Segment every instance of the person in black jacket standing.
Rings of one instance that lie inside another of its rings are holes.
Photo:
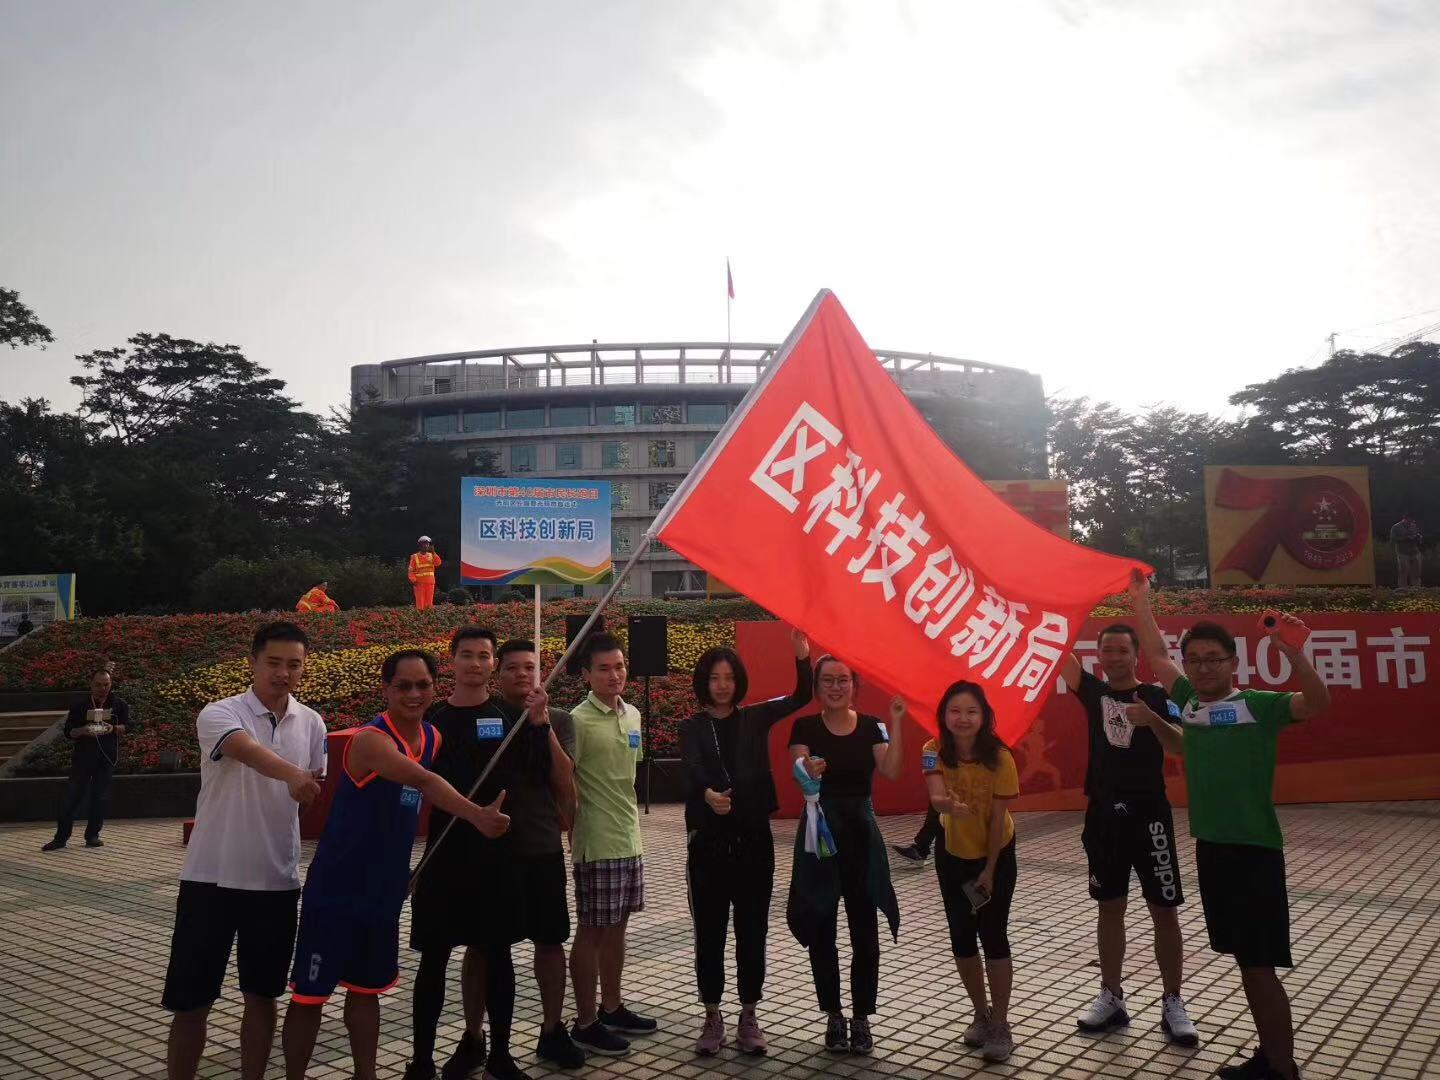
[[[72,762],[54,838],[42,847],[42,852],[63,849],[68,843],[76,814],[88,791],[90,797],[89,816],[85,834],[86,847],[103,847],[99,834],[103,826],[109,789],[118,757],[120,736],[139,730],[127,703],[112,692],[112,678],[108,666],[94,670],[90,678],[90,689],[87,698],[71,707],[64,722],[64,735],[73,741]]]
[[[734,908],[738,991],[742,1010],[736,1033],[736,1045],[747,1054],[764,1054],[768,1046],[755,1014],[765,979],[767,934],[774,875],[774,847],[768,818],[779,806],[769,758],[768,733],[775,724],[810,702],[814,693],[808,641],[797,629],[790,634],[795,653],[796,685],[792,695],[742,707],[749,686],[746,671],[738,655],[729,648],[710,649],[699,659],[694,674],[694,690],[703,710],[680,725],[681,753],[686,772],[687,880],[695,931],[697,983],[707,1015],[695,1050],[704,1057],[717,1053],[726,1040],[721,1011],[727,929]]]

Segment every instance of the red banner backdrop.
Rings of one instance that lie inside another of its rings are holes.
[[[1440,615],[1309,613],[1302,616],[1313,631],[1307,650],[1332,691],[1333,705],[1325,715],[1296,725],[1281,735],[1275,789],[1278,803],[1440,798],[1440,678],[1430,679],[1429,666],[1440,639]],[[1022,792],[1019,810],[1084,809],[1083,781],[1088,750],[1085,713],[1071,693],[1051,693],[1030,730],[1013,746]],[[780,622],[738,624],[736,644],[749,672],[751,702],[788,692],[794,678],[786,626]],[[1295,689],[1289,663],[1258,630],[1254,615],[1209,615],[1236,636],[1239,659],[1238,686],[1259,689]],[[926,808],[919,751],[928,734],[912,721],[906,731],[907,770],[899,781],[875,780],[875,805],[880,813],[919,812]],[[798,816],[802,799],[789,777],[788,719],[771,732],[771,754],[783,816]],[[1088,669],[1094,669],[1094,638],[1109,621],[1087,620],[1076,652]],[[1181,806],[1188,802],[1181,762],[1171,756],[1165,764],[1171,800]],[[884,717],[889,694],[873,684],[862,689],[858,707]],[[1200,617],[1161,617],[1160,621],[1176,656],[1179,634]],[[812,641],[816,656],[828,643]],[[934,724],[933,704],[926,722]]]

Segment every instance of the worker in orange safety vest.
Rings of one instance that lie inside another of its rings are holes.
[[[296,604],[296,610],[300,612],[313,612],[334,613],[340,610],[338,604],[327,595],[328,583],[323,581],[306,592]]]
[[[418,611],[433,608],[435,581],[435,571],[443,563],[429,536],[422,536],[418,538],[419,550],[410,556],[408,576],[414,590],[415,605]]]

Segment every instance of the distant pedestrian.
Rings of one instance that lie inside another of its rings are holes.
[[[118,757],[121,735],[135,733],[138,728],[127,702],[112,693],[112,676],[105,667],[92,672],[88,697],[71,707],[64,722],[64,735],[73,742],[71,767],[54,838],[42,847],[43,852],[65,848],[71,835],[74,819],[89,792],[89,814],[85,835],[86,847],[97,848],[103,846],[99,833],[103,827],[108,795]]]
[[[16,635],[17,639],[24,637],[35,630],[35,625],[30,619],[27,613],[21,615],[20,621],[16,624]]]
[[[1406,511],[1390,530],[1390,539],[1394,548],[1397,564],[1397,587],[1419,587],[1421,582],[1423,534],[1412,513]]]

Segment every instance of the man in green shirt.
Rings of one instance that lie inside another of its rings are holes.
[[[1126,707],[1127,718],[1135,725],[1148,727],[1169,751],[1184,755],[1189,799],[1189,825],[1196,844],[1197,875],[1212,950],[1234,955],[1261,1045],[1250,1060],[1240,1065],[1222,1067],[1217,1074],[1229,1080],[1299,1080],[1293,1057],[1293,1028],[1289,1001],[1275,968],[1292,966],[1283,843],[1272,794],[1278,734],[1284,726],[1319,714],[1330,705],[1329,691],[1302,650],[1283,642],[1277,625],[1271,632],[1271,644],[1289,661],[1301,689],[1298,694],[1235,689],[1234,679],[1238,663],[1233,636],[1216,623],[1198,622],[1180,640],[1184,672],[1170,658],[1150,605],[1148,581],[1137,571],[1129,587],[1142,649],[1154,676],[1182,709],[1182,728],[1174,728],[1140,702]],[[1293,616],[1281,615],[1283,623],[1298,624]]]
[[[577,906],[577,930],[569,959],[578,1013],[571,1037],[586,1051],[619,1057],[629,1052],[629,1042],[620,1034],[647,1035],[657,1031],[657,1021],[635,1014],[622,1003],[621,986],[629,915],[644,908],[643,848],[635,789],[636,766],[643,753],[640,711],[622,700],[627,674],[625,655],[618,640],[607,632],[590,636],[582,652],[582,672],[591,693],[571,711],[575,729],[575,779],[578,797],[571,847]],[[597,977],[600,985],[599,1010],[596,999]]]

